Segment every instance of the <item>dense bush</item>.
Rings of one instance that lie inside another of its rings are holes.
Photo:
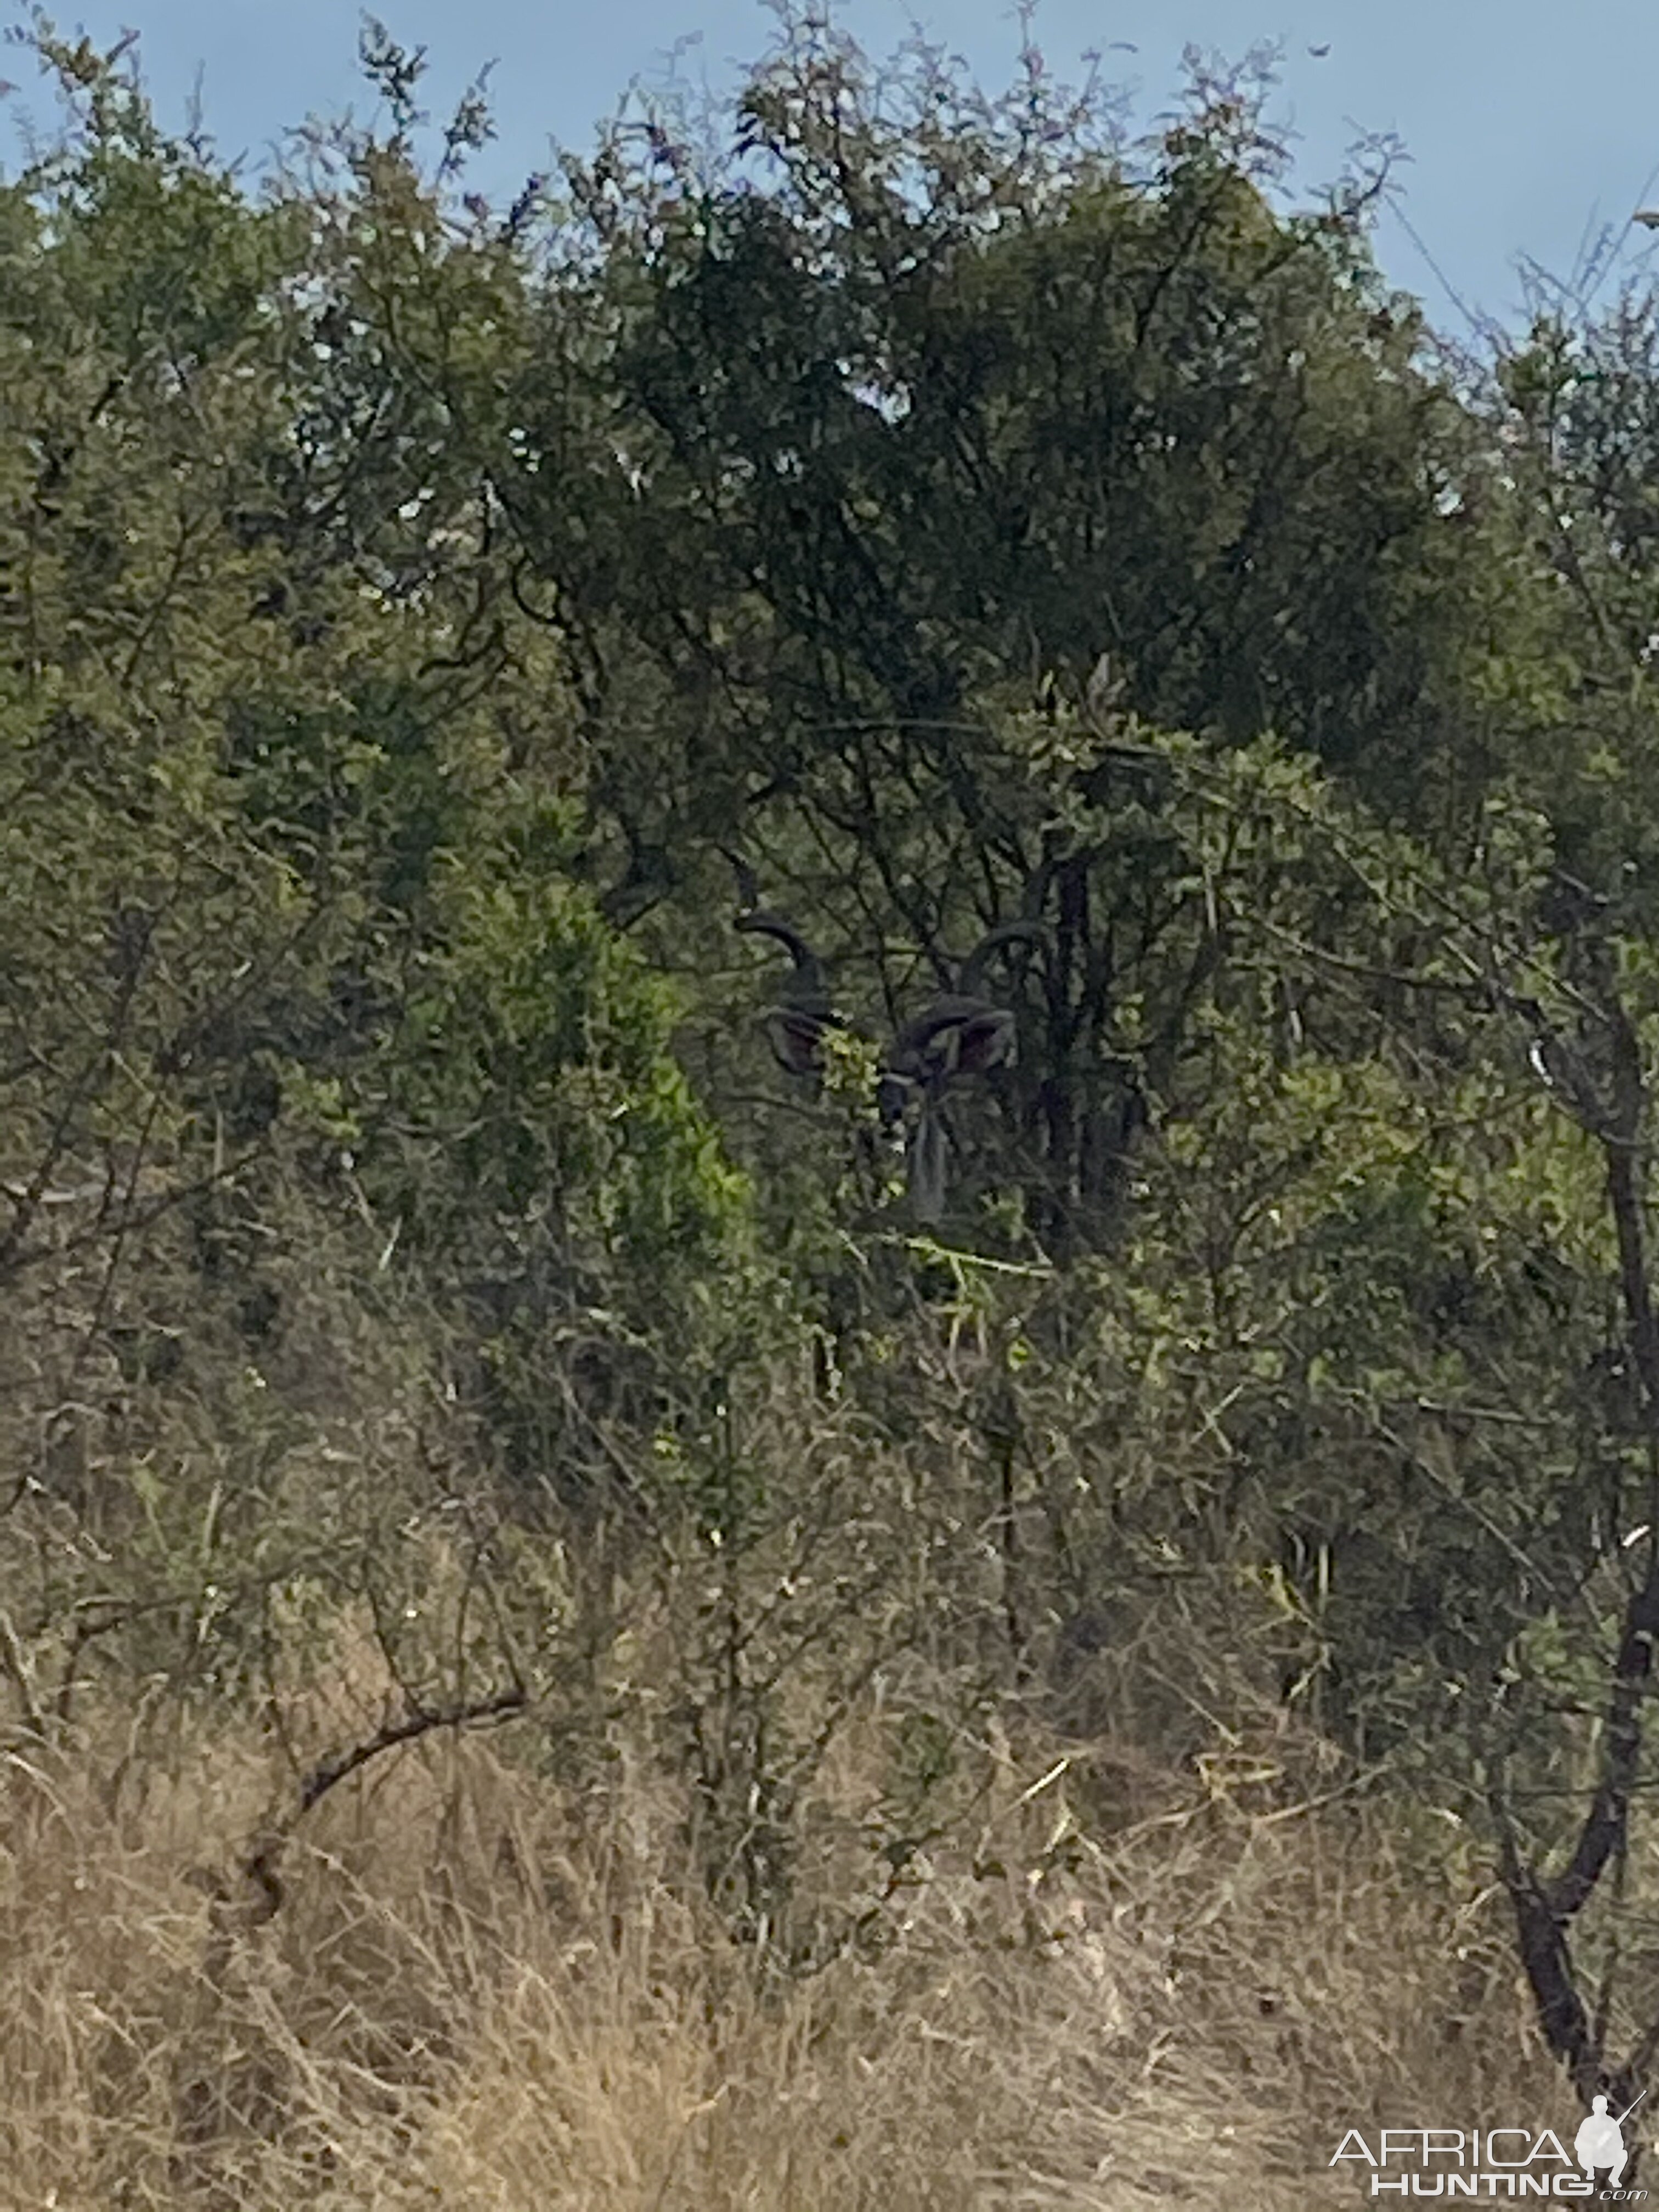
[[[489,118],[470,94],[422,169],[416,61],[375,27],[362,49],[386,122],[302,135],[259,192],[155,124],[130,60],[33,30],[64,131],[0,198],[0,1657],[16,1852],[65,1775],[138,1850],[191,1771],[215,1810],[200,2000],[229,2035],[252,1938],[329,1875],[301,1852],[322,1811],[451,1730],[500,1723],[537,1821],[585,1807],[640,1879],[615,1912],[671,1909],[757,2006],[839,1972],[845,2004],[902,2005],[913,1926],[973,1928],[972,1885],[1009,1876],[981,1796],[1021,1814],[1070,1776],[1024,1873],[1097,1884],[1144,1760],[1170,1796],[1147,1820],[1241,1821],[1257,1841],[1317,1800],[1406,1825],[1424,1899],[1499,1871],[1541,2036],[1579,2093],[1638,2087],[1650,2058],[1643,1699],[1659,1606],[1659,1342],[1647,1249],[1653,961],[1653,301],[1635,293],[1589,327],[1548,313],[1485,365],[1450,358],[1369,258],[1379,169],[1293,208],[1258,83],[1193,76],[1182,119],[1140,146],[1041,70],[993,103],[918,45],[884,78],[823,24],[792,17],[730,116],[698,133],[671,106],[624,119],[503,211],[460,189]],[[872,1091],[878,1047],[988,928],[1035,923],[987,976],[1018,1051],[941,1091],[939,1204],[910,1206]],[[835,1006],[813,1077],[772,1070],[754,1016],[787,985],[779,943],[728,926],[762,898],[828,960]],[[292,2021],[244,2110],[173,2081],[180,2186],[213,2182],[213,2131],[320,2125]],[[531,2002],[428,1950],[408,2020],[381,2025],[364,2080],[418,2079],[457,1989],[480,2021]]]

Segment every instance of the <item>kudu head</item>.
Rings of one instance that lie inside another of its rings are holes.
[[[908,1199],[918,1219],[932,1224],[943,1217],[947,1179],[948,1139],[942,1113],[943,1100],[953,1085],[1008,1063],[1014,1054],[1016,1016],[985,994],[985,974],[998,950],[1014,942],[1046,943],[1049,933],[1035,921],[1017,921],[993,928],[959,966],[952,988],[939,994],[896,1032],[880,1057],[876,1101],[879,1120],[889,1135],[905,1146]],[[778,1065],[794,1076],[819,1073],[826,1032],[846,1025],[833,1006],[823,964],[793,926],[758,904],[753,872],[731,854],[744,904],[732,926],[739,932],[769,936],[790,953],[793,969],[778,1000],[762,1018]]]
[[[1049,933],[1035,921],[1016,921],[994,927],[960,965],[953,989],[940,994],[897,1030],[883,1057],[878,1091],[878,1109],[884,1126],[895,1136],[908,1122],[907,1184],[916,1218],[931,1224],[942,1218],[945,1206],[947,1145],[941,1106],[949,1090],[962,1079],[982,1075],[1013,1059],[1018,1026],[1013,1012],[985,995],[984,979],[990,960],[1000,948],[1012,942],[1045,943]]]

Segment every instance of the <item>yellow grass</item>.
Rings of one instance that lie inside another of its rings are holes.
[[[960,1849],[923,1848],[892,1882],[868,1876],[858,1937],[792,1971],[728,1940],[684,1864],[680,1807],[626,1767],[605,1787],[552,1782],[533,1770],[529,1723],[515,1734],[425,1743],[379,1760],[311,1814],[283,1863],[287,1896],[273,1918],[227,1877],[271,1786],[260,1744],[214,1740],[115,1788],[91,1741],[77,1761],[12,1761],[0,1807],[0,2203],[74,2212],[142,2207],[499,2208],[499,2212],[906,2212],[983,2206],[1115,2212],[1180,2202],[1255,2212],[1366,2201],[1359,2176],[1326,2165],[1346,2127],[1519,2120],[1571,2130],[1571,2100],[1529,2031],[1500,1906],[1454,1846],[1433,1873],[1432,1830],[1408,1838],[1364,1802],[1254,1800],[1243,1765],[1182,1778],[1121,1745],[981,1746],[984,1793],[976,1834]],[[859,1781],[856,1728],[805,1828],[843,1838]],[[833,1848],[800,1877],[829,1881]]]

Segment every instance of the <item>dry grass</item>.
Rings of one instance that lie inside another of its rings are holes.
[[[1526,2030],[1501,1914],[1468,1869],[1390,1829],[1380,1810],[1340,1799],[1296,1811],[1215,1769],[1206,1790],[1122,1750],[1079,1743],[1065,1771],[984,1746],[978,1833],[964,1848],[919,1852],[885,1896],[871,1886],[860,1939],[806,1974],[771,1972],[729,1943],[684,1875],[677,1806],[635,1775],[586,1793],[526,1771],[507,1739],[471,1739],[395,1753],[323,1802],[288,1862],[286,1902],[264,1923],[210,1881],[257,1820],[264,1769],[258,1744],[206,1744],[111,1799],[90,1744],[81,1768],[12,1765],[0,1810],[0,2200],[72,2212],[139,2206],[574,2209],[600,2212],[855,2212],[855,2208],[1131,2208],[1184,2201],[1251,2212],[1360,2201],[1360,2180],[1324,2165],[1349,2124],[1462,2124],[1487,2116],[1566,2123],[1568,2099]],[[819,1826],[840,1833],[858,1789],[858,1730],[824,1778]]]

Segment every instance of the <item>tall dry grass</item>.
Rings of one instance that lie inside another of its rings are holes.
[[[1339,1789],[1286,1798],[1287,1747],[1267,1739],[1181,1775],[1112,1741],[975,1746],[979,1804],[958,1844],[924,1842],[901,1864],[877,1862],[849,1939],[792,1968],[732,1944],[689,1871],[682,1802],[625,1759],[605,1784],[559,1781],[538,1770],[531,1723],[511,1735],[428,1741],[378,1760],[322,1801],[285,1856],[280,1911],[228,1873],[267,1800],[266,1747],[207,1734],[118,1784],[94,1733],[75,1759],[11,1760],[0,1818],[0,2202],[72,2212],[134,2208],[465,2207],[605,2212],[908,2212],[932,2207],[1132,2208],[1188,2202],[1260,2212],[1361,2201],[1360,2179],[1326,2165],[1346,2126],[1525,2119],[1571,2127],[1568,2097],[1528,2031],[1502,1913],[1469,1859]],[[881,1729],[878,1714],[849,1729],[803,1826],[829,1838],[815,1879],[855,1845],[860,1761]]]

